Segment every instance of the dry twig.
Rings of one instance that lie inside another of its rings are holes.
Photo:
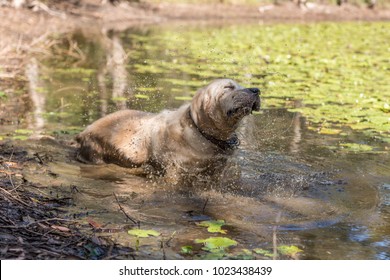
[[[121,205],[118,198],[114,192],[113,194],[119,207],[121,211],[126,217],[129,220],[135,224],[139,227],[140,227],[140,221],[138,221],[129,216],[125,211]]]

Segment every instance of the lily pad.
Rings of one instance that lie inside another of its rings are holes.
[[[151,87],[138,87],[137,90],[139,91],[154,92],[158,90],[161,90],[161,88]]]
[[[143,94],[135,94],[134,96],[139,99],[149,99],[151,98],[147,95]]]
[[[176,95],[175,100],[182,101],[191,101],[193,98],[189,96],[177,96]]]
[[[55,130],[51,132],[51,134],[58,135],[75,135],[81,132],[82,130],[82,128],[78,127],[67,127],[69,128],[64,128],[60,130]]]
[[[344,148],[350,150],[348,151],[359,152],[369,152],[373,151],[373,147],[365,144],[349,143],[340,144],[340,146]]]
[[[212,238],[204,239],[197,239],[196,238],[195,243],[199,244],[202,243],[206,246],[203,249],[207,251],[213,251],[224,250],[232,246],[236,246],[238,244],[236,241],[229,238],[223,237],[210,237]]]
[[[28,129],[18,129],[14,131],[16,132],[14,133],[24,135],[29,135],[33,134],[33,131]]]
[[[280,254],[292,257],[294,257],[299,253],[304,251],[302,250],[297,247],[293,245],[289,246],[290,245],[280,245],[282,246],[278,246],[277,249]]]
[[[181,248],[181,252],[185,254],[191,254],[193,251],[193,247],[191,246],[182,246]]]
[[[198,223],[198,225],[203,227],[207,227],[208,232],[213,233],[219,233],[226,234],[226,230],[222,230],[221,227],[226,224],[224,220],[215,220],[213,221],[203,221],[200,223]]]
[[[145,230],[137,229],[133,229],[128,231],[128,234],[131,235],[141,238],[145,238],[148,237],[153,236],[155,237],[160,235],[160,233],[154,230]]]
[[[339,129],[327,128],[321,128],[319,132],[320,134],[335,135],[339,134],[343,131]]]
[[[242,251],[237,253],[238,254],[229,254],[229,259],[236,260],[252,260],[256,257],[254,257],[252,251],[248,249],[242,249]]]
[[[110,100],[114,101],[118,101],[116,102],[123,101],[127,101],[127,98],[123,97],[114,97]]]
[[[274,255],[271,251],[259,248],[257,248],[253,250],[256,254],[265,256],[266,257],[273,257]]]
[[[76,74],[87,75],[91,75],[95,73],[97,71],[94,69],[76,68],[65,68],[63,69],[56,69],[55,72],[63,74]]]
[[[18,135],[11,137],[15,140],[22,140],[23,141],[28,139],[29,137],[26,135]]]

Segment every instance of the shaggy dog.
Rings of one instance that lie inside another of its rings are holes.
[[[106,116],[94,122],[76,137],[80,145],[78,157],[82,162],[103,163],[113,163],[126,167],[142,167],[149,170],[149,166],[170,178],[171,183],[178,183],[183,175],[189,175],[196,176],[200,174],[211,175],[221,172],[228,156],[232,154],[235,148],[240,144],[235,132],[241,120],[252,112],[260,109],[259,88],[243,88],[231,79],[218,79],[198,91],[190,104],[185,105],[174,111],[165,110],[158,114],[144,112],[132,110],[122,110]]]

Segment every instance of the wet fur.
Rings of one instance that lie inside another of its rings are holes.
[[[126,167],[151,167],[165,174],[175,182],[179,180],[182,174],[213,174],[222,170],[228,155],[232,154],[233,150],[224,150],[204,137],[204,133],[220,141],[226,141],[231,138],[241,119],[250,111],[259,109],[260,101],[258,94],[249,92],[256,89],[245,89],[230,79],[220,79],[199,90],[190,104],[185,105],[174,111],[165,110],[158,114],[149,113],[132,110],[122,110],[106,116],[96,121],[79,134],[76,138],[80,145],[78,157],[82,162],[101,163],[113,163]]]

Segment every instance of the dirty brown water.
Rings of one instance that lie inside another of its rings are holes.
[[[84,31],[58,38],[58,43],[49,57],[32,57],[26,68],[28,98],[10,97],[7,101],[14,110],[2,127],[3,141],[13,137],[13,142],[46,159],[44,167],[31,164],[24,169],[24,176],[27,180],[50,188],[50,193],[59,197],[69,197],[72,201],[67,218],[74,218],[87,225],[90,218],[109,229],[98,234],[109,236],[118,243],[138,249],[136,257],[150,259],[213,258],[217,255],[206,251],[194,240],[220,236],[235,240],[237,245],[226,250],[221,258],[268,258],[255,253],[254,249],[272,250],[279,245],[296,246],[302,250],[298,258],[306,259],[390,259],[390,157],[383,143],[373,143],[376,152],[364,152],[342,151],[332,148],[346,137],[339,135],[321,135],[309,128],[308,116],[279,107],[263,107],[261,114],[251,115],[244,120],[239,130],[241,145],[229,162],[227,175],[218,188],[190,189],[165,185],[161,179],[141,176],[130,170],[113,165],[88,165],[77,162],[74,157],[74,148],[69,144],[77,132],[96,119],[118,109],[127,108],[156,112],[166,108],[173,109],[188,101],[198,87],[222,75],[217,73],[208,77],[185,70],[178,72],[166,67],[164,72],[135,66],[156,63],[164,64],[169,52],[162,43],[158,56],[151,49],[156,42],[151,34],[161,32],[161,28],[146,27],[117,33],[110,31],[89,35]],[[139,238],[127,234],[127,229],[139,227],[125,217],[124,212],[138,222],[141,229],[159,231],[160,237]],[[226,233],[211,233],[197,224],[205,220],[224,220]],[[372,138],[349,129],[347,138],[356,143],[372,143]],[[224,73],[225,77],[236,79],[245,85],[254,85],[246,73]],[[55,139],[30,140],[40,135],[49,135]],[[183,246],[192,246],[193,252],[188,254],[182,252]],[[267,105],[267,93],[263,92],[262,102]],[[175,64],[183,63],[178,52]],[[215,32],[220,27],[206,27]],[[123,208],[121,212],[114,194]],[[201,63],[209,63],[202,56]],[[289,258],[280,254],[277,258]]]

